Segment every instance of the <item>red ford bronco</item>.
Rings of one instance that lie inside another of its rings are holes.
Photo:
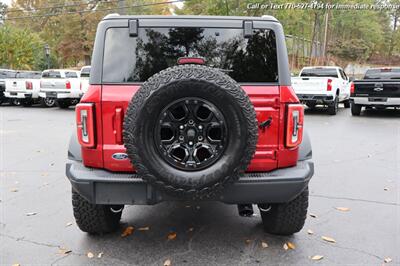
[[[303,128],[303,108],[291,87],[290,74],[284,35],[281,24],[273,17],[128,16],[109,15],[99,23],[94,47],[89,89],[76,108],[77,132],[71,138],[66,174],[72,185],[72,200],[74,215],[80,230],[90,233],[105,233],[117,230],[124,205],[151,205],[164,201],[210,200],[238,205],[239,214],[246,217],[253,214],[253,204],[258,204],[265,230],[270,233],[288,235],[300,231],[305,223],[308,204],[308,184],[314,171],[310,141]]]

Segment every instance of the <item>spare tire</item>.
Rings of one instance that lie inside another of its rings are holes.
[[[129,158],[140,176],[145,180],[170,194],[179,197],[194,199],[210,197],[223,188],[226,184],[234,182],[247,168],[255,152],[258,136],[258,129],[255,110],[248,96],[232,78],[218,70],[209,67],[198,65],[180,65],[163,70],[147,80],[135,94],[129,104],[124,121],[124,142]]]

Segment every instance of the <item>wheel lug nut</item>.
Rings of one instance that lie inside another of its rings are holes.
[[[185,128],[183,127],[185,126],[181,125],[179,127],[181,130]]]
[[[202,125],[199,125],[198,128],[199,129],[201,130],[203,127]]]
[[[202,136],[198,136],[198,140],[201,141],[203,140],[203,137]]]
[[[194,121],[192,120],[190,120],[188,121],[190,125],[194,124]]]
[[[179,140],[183,140],[184,138],[185,137],[181,135],[180,137],[179,135]]]
[[[193,142],[191,141],[189,141],[189,145],[193,145]]]

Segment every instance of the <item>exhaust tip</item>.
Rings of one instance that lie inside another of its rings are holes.
[[[251,217],[253,214],[254,213],[252,204],[239,204],[238,207],[238,212],[240,216],[245,217]]]

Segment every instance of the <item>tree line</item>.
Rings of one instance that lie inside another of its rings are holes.
[[[123,11],[127,14],[155,14],[168,15],[172,14],[250,16],[273,15],[282,23],[285,33],[310,40],[310,44],[318,42],[325,44],[326,54],[351,62],[363,62],[377,58],[384,62],[397,58],[400,62],[400,9],[367,10],[285,9],[274,9],[248,8],[250,4],[265,4],[271,2],[258,0],[187,0],[180,6],[167,0],[124,0],[122,8],[118,0],[14,0],[10,7],[0,4],[0,67],[6,67],[18,69],[34,69],[39,70],[47,67],[44,45],[48,44],[50,48],[50,59],[52,67],[68,67],[90,63],[97,24],[106,14]],[[353,0],[343,1],[322,0],[318,3],[357,4],[387,4],[400,5],[400,0],[361,0],[357,2]],[[285,4],[288,0],[275,0],[275,4]]]

